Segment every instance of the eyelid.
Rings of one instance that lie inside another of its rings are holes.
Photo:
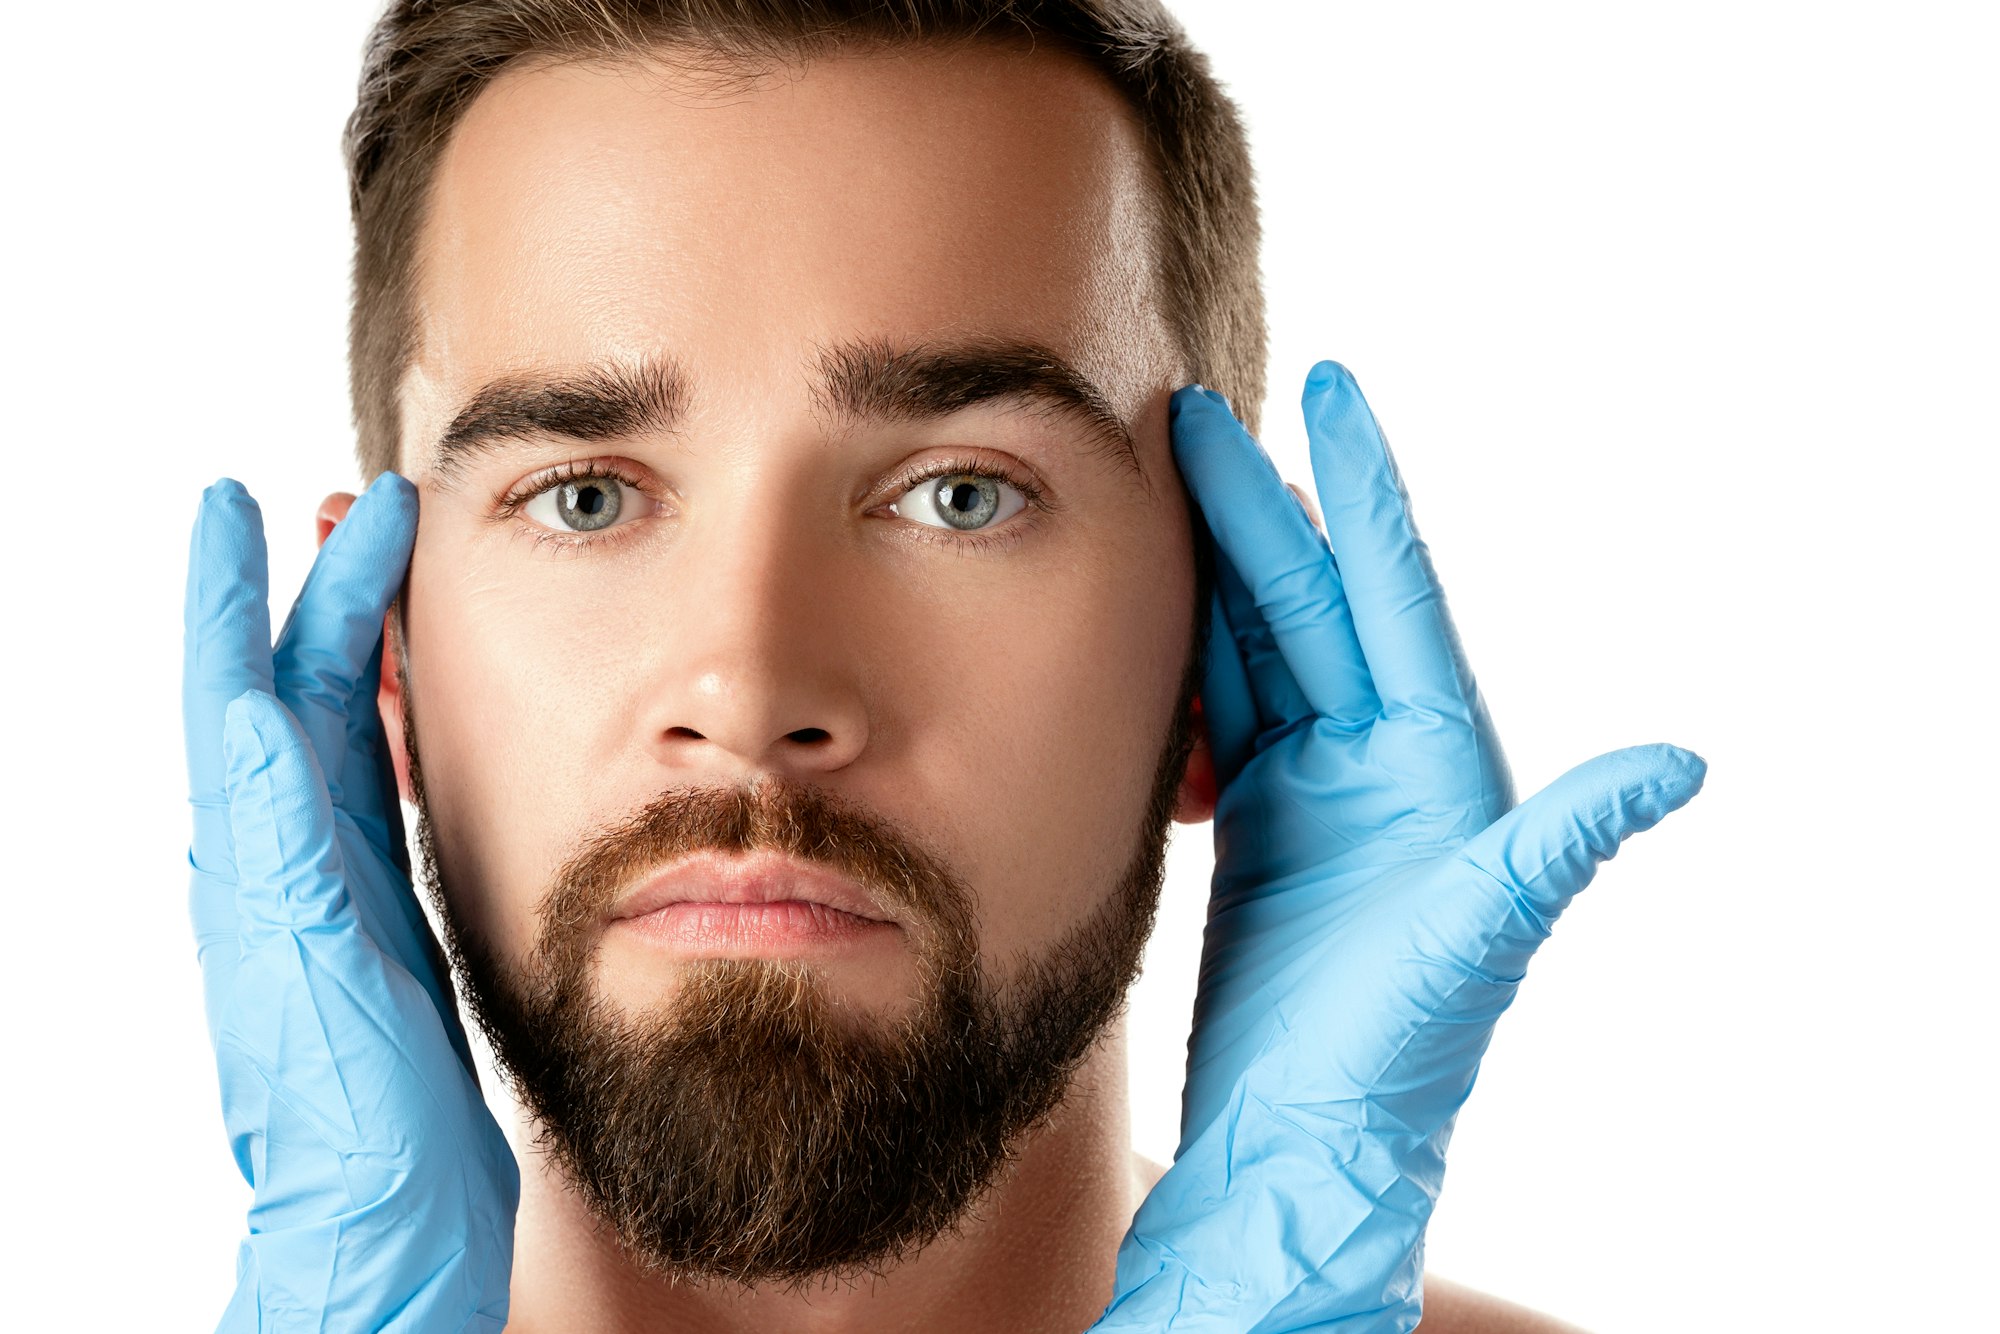
[[[1004,528],[1014,517],[1036,503],[1026,488],[1009,477],[984,469],[943,469],[930,476],[920,476],[913,485],[901,490],[889,507],[898,516],[929,529],[961,535],[985,534]],[[939,495],[943,489],[941,483],[957,478],[973,478],[1005,488],[1013,493],[1012,498],[1002,493],[994,518],[979,528],[959,528],[947,521],[933,522],[922,513],[927,504],[933,517],[944,518],[939,512]]]
[[[961,473],[979,475],[1006,482],[1020,490],[1034,508],[1054,513],[1061,508],[1032,470],[994,456],[961,453],[922,460],[898,471],[881,489],[890,492],[890,504],[924,482]]]
[[[908,519],[896,525],[904,539],[941,545],[942,549],[964,555],[996,552],[1029,537],[1049,517],[1062,509],[1024,465],[1018,468],[994,458],[963,454],[925,460],[900,471],[888,487],[894,493],[886,505],[892,507],[927,481],[962,474],[982,476],[1014,486],[1025,498],[1022,508],[992,528],[965,530]]]
[[[889,482],[878,484],[878,494],[887,489],[891,506],[926,481],[961,474],[982,476],[1014,486],[1026,498],[1022,508],[992,529],[963,530],[911,521],[903,523],[918,539],[940,541],[965,551],[1007,543],[1025,535],[1038,519],[1062,510],[1030,468],[990,456],[963,453],[951,456],[921,460],[897,472]],[[490,520],[512,527],[528,504],[567,482],[598,478],[618,481],[641,494],[657,508],[666,503],[657,492],[673,490],[658,483],[647,470],[616,456],[571,459],[533,473],[513,485],[496,503]],[[522,526],[538,545],[547,544],[572,553],[605,543],[623,541],[647,514],[597,530],[568,530],[529,520]]]
[[[510,534],[528,536],[537,546],[553,547],[558,553],[579,554],[603,543],[620,541],[664,505],[643,469],[613,456],[570,460],[535,472],[514,485],[497,502],[489,520],[506,528]],[[527,508],[564,484],[584,480],[607,480],[619,482],[654,508],[595,530],[574,530],[544,523],[526,514]]]
[[[567,482],[597,478],[616,480],[657,500],[652,494],[653,479],[635,466],[617,458],[601,457],[570,460],[535,472],[515,484],[496,503],[496,518],[511,518],[529,501]]]

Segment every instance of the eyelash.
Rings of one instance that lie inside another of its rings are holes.
[[[960,551],[981,552],[998,549],[1022,538],[1041,515],[1052,513],[1058,508],[1033,481],[983,460],[961,456],[927,462],[897,477],[890,485],[898,499],[922,483],[949,476],[970,475],[1008,483],[1024,494],[1026,504],[1013,521],[994,531],[965,532],[911,522],[912,535],[919,540],[943,543]]]
[[[647,484],[630,469],[614,461],[600,460],[572,460],[534,475],[502,497],[494,516],[496,521],[504,522],[515,518],[530,501],[567,482],[591,479],[616,480],[641,492],[647,492]],[[560,552],[577,552],[602,542],[618,540],[622,529],[637,525],[624,525],[605,530],[605,535],[595,537],[580,533],[563,533],[526,522],[523,526],[538,548],[545,546]]]
[[[1016,520],[997,532],[960,532],[911,521],[914,536],[920,540],[942,542],[957,549],[977,552],[999,548],[1019,539],[1033,523],[1027,516],[1054,512],[1057,507],[1033,481],[983,460],[961,455],[921,464],[888,483],[898,499],[924,482],[950,476],[971,475],[1008,483],[1024,494],[1026,504]],[[648,485],[631,470],[614,460],[569,461],[537,474],[502,497],[494,517],[501,522],[515,518],[527,503],[557,486],[583,479],[612,479],[645,493]],[[559,532],[527,524],[534,543],[572,552],[619,539],[620,530],[637,524],[619,525],[605,530],[603,536]]]

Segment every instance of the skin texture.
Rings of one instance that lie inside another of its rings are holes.
[[[1066,55],[985,46],[838,57],[722,91],[671,63],[523,67],[504,74],[475,102],[442,159],[423,243],[419,348],[403,389],[403,472],[420,487],[422,520],[403,602],[409,669],[439,857],[469,919],[510,959],[529,950],[539,890],[579,838],[673,784],[740,782],[771,771],[828,788],[923,836],[975,891],[982,954],[1003,978],[1095,907],[1125,862],[1190,640],[1194,571],[1187,499],[1168,452],[1167,396],[1189,376],[1151,303],[1140,135],[1114,91]],[[547,1162],[524,1162],[510,1330],[1080,1330],[1109,1297],[1116,1244],[1157,1168],[1134,1161],[1129,1145],[1123,1025],[1113,1024],[1059,1110],[963,1227],[880,1279],[801,1292],[672,1286],[634,1271]],[[1095,382],[1136,439],[1142,478],[1088,450],[1082,426],[1032,408],[986,403],[937,421],[832,429],[810,396],[816,341],[877,336],[899,346],[969,335],[1019,337],[1056,349]],[[691,372],[690,410],[678,427],[602,442],[534,436],[468,463],[447,485],[430,452],[457,412],[489,380],[667,353]],[[963,456],[1027,476],[1055,505],[994,524],[1017,539],[980,549],[886,509],[909,488],[883,484],[909,465]],[[613,459],[640,481],[632,518],[590,548],[560,548],[500,499],[545,468]],[[832,992],[860,1022],[892,1023],[914,991],[907,947],[892,938],[817,961]],[[606,938],[596,966],[600,993],[635,1011],[672,1002],[677,962],[622,935]],[[1436,1284],[1424,1331],[1562,1329],[1449,1284]],[[1176,819],[1209,819],[1214,783],[1198,748]],[[389,673],[381,704],[401,769],[401,697]],[[322,541],[351,498],[336,494],[321,509]]]

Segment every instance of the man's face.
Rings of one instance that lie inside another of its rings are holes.
[[[954,966],[949,898],[984,995],[1021,986],[1102,918],[1139,871],[1156,873],[1162,762],[1187,699],[1195,575],[1188,509],[1167,448],[1167,396],[1184,374],[1154,305],[1143,147],[1118,94],[1066,56],[984,47],[834,58],[722,90],[669,64],[539,66],[508,71],[476,99],[440,161],[420,251],[418,342],[403,392],[403,468],[421,487],[422,519],[404,602],[412,738],[420,744],[427,830],[454,926],[502,973],[547,981],[568,950],[571,1014],[636,1033],[730,978],[804,980],[830,1033],[907,1035]],[[851,883],[871,909],[864,919],[727,906],[618,919],[677,849],[790,848],[811,862],[810,839],[710,840],[728,819],[800,810],[867,837]],[[1137,458],[1124,460],[1105,423],[1043,395],[984,392],[1073,374],[1129,429]],[[880,893],[885,859],[906,851],[932,897]],[[662,832],[676,794],[708,794],[710,820]],[[966,354],[1013,348],[970,374]]]

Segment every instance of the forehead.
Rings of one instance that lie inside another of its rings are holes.
[[[508,70],[475,99],[440,159],[419,250],[414,374],[440,402],[493,374],[665,351],[721,376],[797,375],[814,341],[874,334],[898,340],[997,332],[1036,339],[1071,356],[1125,408],[1166,346],[1152,292],[1148,161],[1134,116],[1114,88],[1078,58],[1055,49],[981,42],[952,48],[910,47],[829,56],[722,85],[663,54],[649,62],[544,64]]]

